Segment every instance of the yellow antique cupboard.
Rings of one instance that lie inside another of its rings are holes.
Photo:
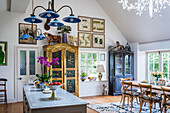
[[[54,58],[59,58],[59,65],[54,65],[50,67],[51,68],[50,71],[51,70],[50,74],[55,74],[50,81],[53,82],[61,82],[63,85],[63,89],[64,89],[73,94],[77,96],[79,96],[79,84],[78,67],[78,47],[74,46],[65,43],[62,43],[54,45],[49,45],[43,46],[44,53],[44,57],[48,57],[48,61],[51,61],[53,57]],[[49,71],[49,70],[50,69],[45,67],[44,68],[45,73]]]

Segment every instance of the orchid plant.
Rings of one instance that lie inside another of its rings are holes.
[[[39,79],[34,80],[34,81],[38,80],[43,83],[43,82],[47,82],[52,78],[50,77],[55,76],[55,74],[50,75],[50,68],[53,64],[58,65],[59,65],[59,61],[58,63],[59,59],[60,58],[53,58],[50,63],[48,60],[47,62],[48,58],[49,57],[45,57],[45,58],[41,56],[37,57],[38,61],[36,62],[39,62],[41,65],[41,70],[42,74],[41,75],[37,74],[36,73],[36,77]],[[49,67],[49,72],[47,73],[43,73],[43,66],[45,66]]]

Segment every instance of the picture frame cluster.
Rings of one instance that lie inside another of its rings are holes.
[[[95,18],[87,17],[83,16],[79,16],[77,17],[81,19],[81,21],[82,22],[78,23],[78,43],[79,47],[84,48],[97,48],[104,49],[105,47],[105,19]]]

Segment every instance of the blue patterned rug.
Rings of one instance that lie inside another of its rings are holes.
[[[131,106],[130,108],[130,103],[128,107],[127,102],[125,104],[123,109],[121,109],[122,105],[122,103],[118,102],[114,102],[112,103],[96,104],[92,105],[88,105],[88,107],[94,110],[99,113],[139,113],[140,105],[141,104],[137,104],[135,101],[133,104],[132,112],[130,112]],[[140,113],[150,113],[149,107],[147,103],[145,107],[144,105],[142,108],[142,112]],[[152,113],[160,113],[160,111],[159,104],[156,104],[156,109],[152,109]],[[167,113],[170,113],[170,110],[168,110]],[[163,111],[162,113],[164,113]]]

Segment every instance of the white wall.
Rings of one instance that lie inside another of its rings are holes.
[[[134,80],[137,80],[138,70],[138,59],[140,58],[138,58],[139,44],[137,43],[132,43],[130,44],[131,48],[131,49],[134,53]]]
[[[146,71],[147,71],[146,67],[147,68],[146,56],[146,52],[144,51],[139,51],[138,54],[138,71],[137,80],[140,81],[147,80],[146,73],[147,75]]]
[[[163,50],[169,50],[170,48],[170,40],[166,40],[164,41],[159,41],[155,42],[147,43],[140,44],[140,46],[139,50],[142,51],[150,51]]]
[[[14,72],[15,72],[14,67],[14,61],[15,61],[14,57],[15,53],[14,50],[14,46],[18,46],[18,23],[24,23],[23,19],[29,16],[31,12],[31,4],[30,2],[27,10],[25,14],[8,12],[6,11],[2,13],[0,13],[0,41],[7,41],[8,43],[8,65],[6,66],[0,66],[0,77],[4,77],[8,79],[8,83],[7,87],[8,93],[8,97],[9,101],[11,101],[17,98],[14,92],[16,90],[14,86],[15,83],[14,78],[15,77]],[[102,18],[106,20],[106,31],[105,35],[106,39],[106,47],[103,51],[107,51],[107,49],[109,45],[114,45],[117,40],[121,42],[121,44],[125,44],[126,40],[120,32],[116,27],[111,21],[110,19],[96,1],[97,0],[55,0],[55,8],[57,9],[66,4],[70,5],[72,7],[75,14],[78,15],[91,17]],[[33,0],[35,1],[35,5],[42,5],[47,8],[47,0]],[[60,17],[64,17],[69,15],[69,9],[64,9],[59,12],[60,16]],[[77,36],[77,25],[75,24],[68,24],[67,22],[67,25],[71,25],[72,26],[72,30],[71,34]],[[40,47],[41,46],[48,43],[45,41],[41,41],[37,43]],[[45,31],[43,28],[44,24],[38,24],[38,27],[42,29],[44,33]],[[54,28],[47,32],[50,32],[54,34],[56,33],[56,28]],[[40,14],[41,9],[37,9],[39,10],[36,10],[36,15]],[[88,93],[88,90],[83,88],[83,91],[80,86],[80,91],[84,92],[87,90]],[[98,86],[91,89],[94,90],[98,90]],[[100,93],[96,93],[97,96]],[[63,18],[58,18],[60,20]],[[89,97],[90,93],[90,91],[88,95]],[[94,49],[89,49],[92,50],[96,50]],[[88,85],[85,86],[88,87]]]

